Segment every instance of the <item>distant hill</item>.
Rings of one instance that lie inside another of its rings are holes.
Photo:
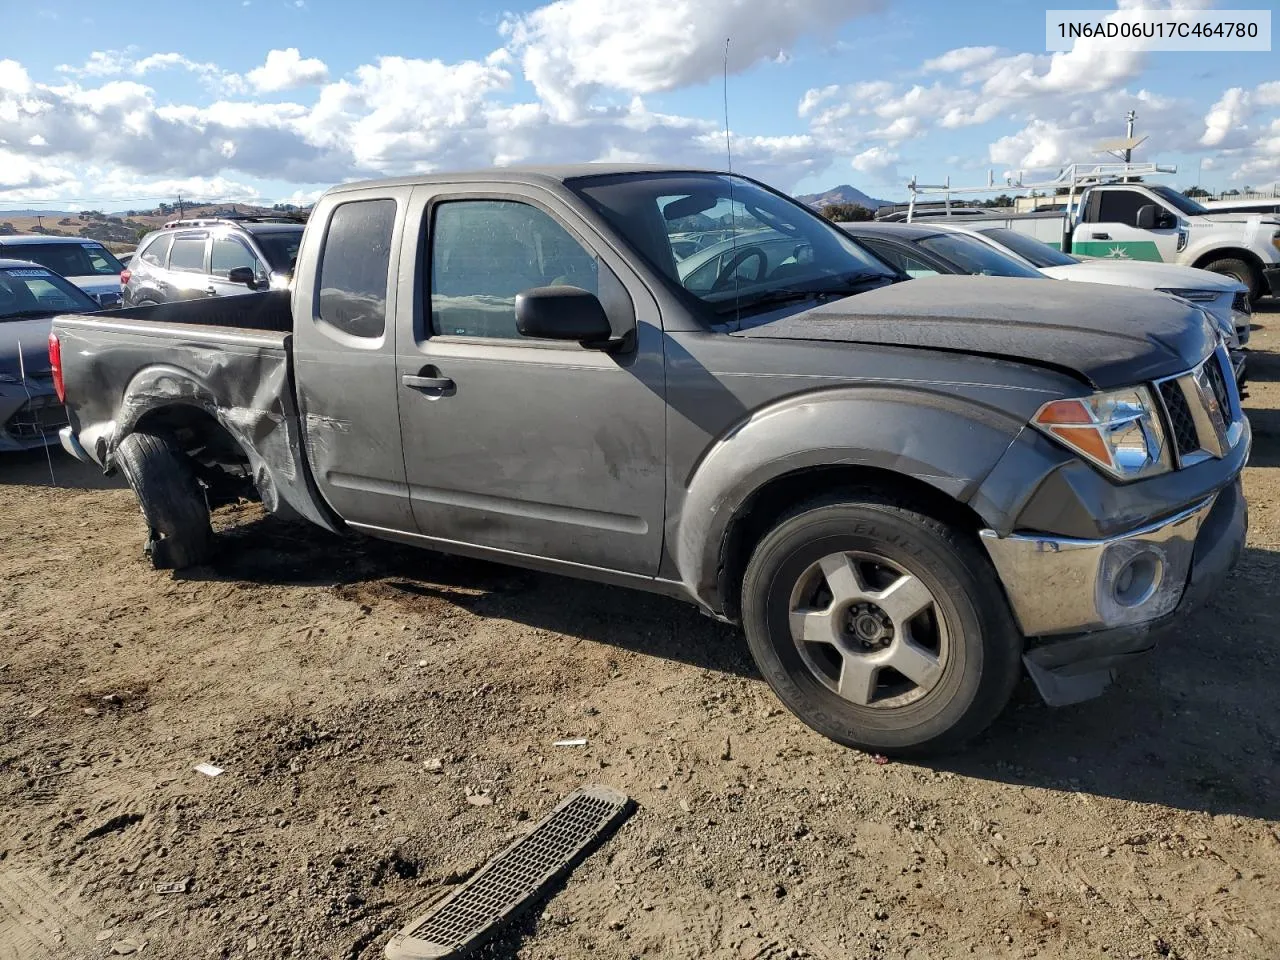
[[[830,189],[824,192],[797,196],[797,199],[806,204],[819,210],[826,206],[833,204],[848,204],[861,206],[873,212],[879,207],[889,204],[890,201],[874,198],[849,185],[845,184]]]

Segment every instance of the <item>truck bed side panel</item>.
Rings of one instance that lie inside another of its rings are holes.
[[[302,449],[292,383],[290,340],[289,334],[100,315],[93,318],[63,317],[54,324],[61,341],[68,410],[85,450],[106,469],[111,469],[117,446],[149,413],[179,404],[203,410],[221,424],[247,454],[254,480],[266,508],[274,512],[299,515],[331,530],[336,527],[312,488]]]

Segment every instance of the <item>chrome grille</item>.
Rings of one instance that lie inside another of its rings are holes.
[[[1243,431],[1243,417],[1233,372],[1225,348],[1221,347],[1190,371],[1157,382],[1157,388],[1174,441],[1179,467],[1190,466],[1208,459],[1223,457],[1237,444]]]
[[[4,425],[3,429],[12,436],[24,440],[32,440],[54,436],[61,427],[66,426],[68,422],[65,408],[53,397],[36,397],[26,403],[15,412]]]

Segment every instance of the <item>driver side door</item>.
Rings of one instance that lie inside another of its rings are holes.
[[[1145,191],[1122,187],[1094,188],[1086,212],[1086,221],[1078,227],[1071,253],[1087,258],[1150,261],[1175,261],[1178,232],[1176,215],[1173,226],[1155,229],[1140,229],[1137,225],[1137,212],[1144,206],[1155,205],[1161,213],[1169,213],[1168,209]]]

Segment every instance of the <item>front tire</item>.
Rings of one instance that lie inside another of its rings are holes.
[[[971,538],[910,507],[873,493],[854,500],[810,504],[780,522],[757,544],[743,582],[743,624],[752,654],[767,682],[783,703],[807,725],[836,742],[868,751],[901,754],[952,750],[985,729],[1005,706],[1019,678],[1022,641],[991,565]]]
[[[118,464],[137,499],[149,530],[145,551],[155,569],[182,569],[207,563],[212,554],[213,544],[209,510],[202,490],[182,453],[167,435],[135,431],[122,441],[117,451]]]
[[[1233,278],[1244,284],[1248,289],[1251,301],[1256,303],[1266,293],[1263,280],[1256,270],[1247,261],[1237,258],[1223,258],[1205,264],[1204,269],[1225,276]]]

